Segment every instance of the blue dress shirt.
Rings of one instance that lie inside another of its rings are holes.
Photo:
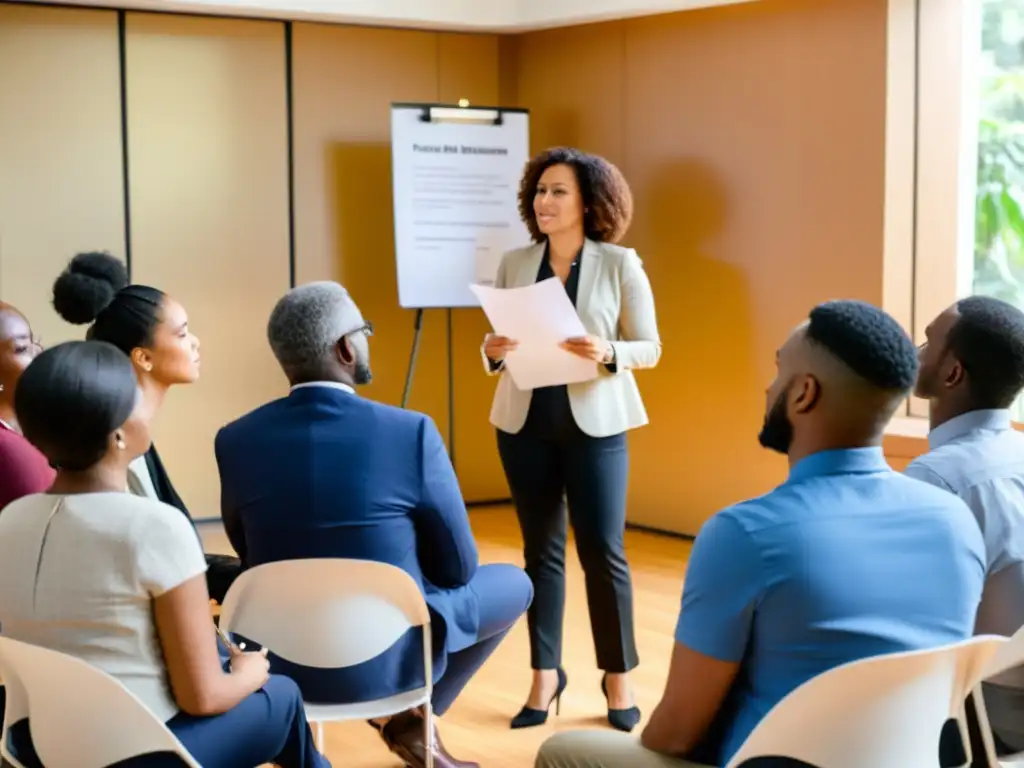
[[[767,495],[726,508],[707,521],[697,537],[687,571],[675,640],[714,659],[741,664],[739,673],[698,757],[725,765],[771,708],[799,685],[836,666],[874,655],[932,647],[971,637],[984,577],[984,546],[979,530],[965,504],[954,496],[892,471],[879,448],[824,451],[804,459],[792,467],[788,480]]]

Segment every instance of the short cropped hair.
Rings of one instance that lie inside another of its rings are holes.
[[[865,382],[882,391],[903,394],[910,391],[915,382],[918,368],[917,350],[911,338],[895,319],[881,309],[861,301],[839,300],[820,304],[810,312],[806,333],[808,339],[824,348]]]
[[[127,355],[110,343],[97,341],[71,341],[49,348],[34,358],[21,377],[15,393],[15,412],[25,438],[46,456],[52,466],[69,471],[84,471],[96,465],[106,454],[111,434],[125,424],[135,407],[138,394],[138,383],[132,364]]]
[[[961,364],[967,374],[968,393],[975,408],[1008,408],[1024,387],[1024,312],[1005,301],[985,296],[972,296],[959,301],[956,305],[959,316],[947,336],[947,348]]]
[[[555,147],[542,152],[527,163],[519,187],[518,206],[521,219],[526,225],[534,242],[541,243],[547,237],[539,230],[534,209],[534,199],[540,178],[546,169],[555,165],[566,165],[573,169],[580,191],[585,212],[583,216],[584,232],[588,239],[598,242],[618,243],[624,236],[630,225],[633,213],[633,198],[628,184],[617,167],[602,157],[567,147]]]
[[[267,333],[272,351],[287,376],[292,379],[316,380],[324,375],[326,362],[335,346],[342,337],[359,329],[362,323],[362,317],[356,305],[345,288],[336,282],[322,281],[295,287],[279,300],[269,319]]]

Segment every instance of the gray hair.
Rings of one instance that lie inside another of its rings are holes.
[[[278,301],[269,319],[267,332],[270,345],[274,354],[285,373],[291,378],[301,377],[315,379],[321,377],[334,347],[343,336],[359,329],[364,323],[361,313],[345,288],[338,283],[323,281],[310,283],[294,288]]]

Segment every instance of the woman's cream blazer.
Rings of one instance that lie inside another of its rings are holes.
[[[632,370],[654,367],[659,361],[661,349],[652,290],[641,261],[634,250],[615,245],[587,240],[584,245],[579,277],[576,310],[588,333],[611,341],[615,351],[614,373],[601,364],[597,379],[568,385],[569,400],[576,423],[584,433],[594,437],[616,435],[649,422]],[[485,371],[500,376],[490,415],[491,424],[503,431],[516,434],[523,428],[530,405],[533,390],[519,390],[501,367],[493,372],[484,356]],[[546,245],[541,243],[508,252],[502,258],[494,285],[499,288],[520,287],[535,283]]]

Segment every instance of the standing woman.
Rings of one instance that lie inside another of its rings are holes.
[[[498,449],[514,501],[523,538],[526,569],[534,584],[535,596],[528,613],[533,681],[527,704],[512,721],[513,729],[544,724],[551,703],[559,699],[568,681],[561,664],[565,588],[566,501],[585,578],[593,638],[612,727],[629,732],[641,720],[626,675],[638,662],[634,633],[631,578],[623,547],[628,469],[626,431],[646,424],[648,419],[631,370],[656,366],[661,350],[651,285],[634,250],[615,245],[627,231],[632,215],[632,194],[618,169],[604,159],[571,148],[554,148],[541,153],[527,165],[519,189],[519,210],[535,244],[504,254],[494,286],[512,289],[556,276],[563,284],[589,335],[564,341],[564,349],[598,364],[598,377],[588,382],[521,391],[504,372],[504,357],[516,348],[517,341],[489,333],[482,348],[488,373],[500,376],[491,411],[491,422],[497,429]]]
[[[171,386],[193,384],[199,377],[199,339],[190,331],[187,312],[178,301],[158,289],[142,285],[130,285],[124,264],[107,253],[90,252],[76,255],[55,282],[53,289],[53,306],[64,319],[73,324],[90,324],[87,339],[112,343],[131,359],[150,419],[156,416]],[[175,507],[191,520],[188,509],[176,491],[155,447],[151,447],[129,466],[129,490],[134,494],[154,499]],[[207,554],[207,580],[210,596],[219,603],[240,571],[240,561],[234,557]]]
[[[53,481],[55,473],[44,456],[22,436],[14,409],[14,398],[19,379],[29,364],[41,350],[41,346],[34,336],[26,318],[13,306],[0,302],[0,510],[22,496],[45,491]]]

